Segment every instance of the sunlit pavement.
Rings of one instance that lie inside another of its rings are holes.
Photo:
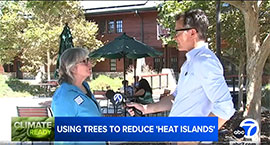
[[[19,98],[0,98],[0,113],[1,117],[0,126],[0,144],[6,142],[10,142],[11,140],[11,117],[15,117],[19,116],[17,114],[16,106],[40,106],[39,103],[40,103],[52,100],[50,99],[52,98],[47,98],[29,97],[23,97]]]

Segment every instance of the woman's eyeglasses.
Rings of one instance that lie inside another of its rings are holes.
[[[90,62],[90,58],[87,58],[83,60],[78,62],[77,64],[81,63],[86,64],[88,64]]]

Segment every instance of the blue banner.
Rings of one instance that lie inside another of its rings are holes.
[[[55,117],[55,141],[146,141],[144,142],[151,141],[218,141],[218,117]]]

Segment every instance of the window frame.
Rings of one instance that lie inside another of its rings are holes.
[[[111,34],[114,33],[115,33],[115,20],[109,20],[107,23],[108,27],[107,28],[107,33]],[[111,24],[114,26],[112,27],[111,28]],[[110,29],[112,28],[112,30]],[[111,22],[112,22],[112,23],[111,23]]]
[[[171,68],[175,71],[173,72],[178,72],[179,71],[178,68],[178,58],[176,57],[171,57],[170,60],[170,68]]]
[[[110,59],[110,71],[117,71],[117,59]]]
[[[115,29],[116,31],[114,32],[118,33],[122,33],[123,31],[123,20],[121,19],[117,19],[119,20],[115,20]],[[120,23],[117,22],[122,22]],[[117,30],[122,30],[120,31]]]
[[[107,33],[107,21],[105,20],[100,20],[98,23],[99,27],[98,25],[99,30],[99,34],[103,34]],[[104,22],[104,30],[101,29],[101,25],[102,27],[101,23]]]

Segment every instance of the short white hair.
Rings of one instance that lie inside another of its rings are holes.
[[[72,49],[68,49],[61,55],[60,59],[59,76],[59,82],[61,85],[64,81],[65,82],[72,84],[72,83],[74,80],[74,78],[71,70],[78,62],[88,57],[89,51],[87,49],[81,48],[70,48]]]

